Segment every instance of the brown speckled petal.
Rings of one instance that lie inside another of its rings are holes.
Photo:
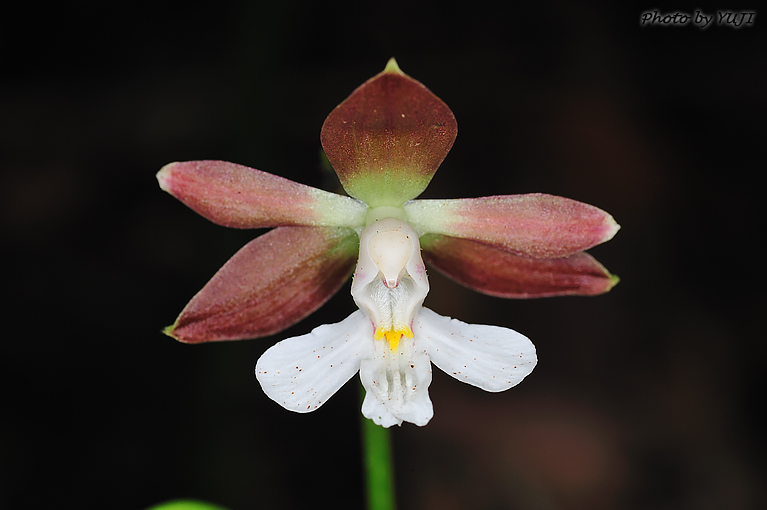
[[[358,250],[358,235],[352,229],[312,227],[279,227],[251,241],[233,256],[186,306],[173,325],[166,329],[165,333],[185,343],[197,343],[262,337],[276,333],[296,323],[317,309],[335,294],[353,270]]]
[[[539,259],[519,255],[485,244],[464,239],[428,234],[420,238],[425,261],[452,279],[474,290],[493,296],[508,298],[530,298],[569,295],[596,295],[609,291],[619,280],[589,254],[582,252],[561,258]]]
[[[423,85],[402,72],[392,58],[383,72],[372,78],[358,88],[327,117],[322,128],[321,141],[326,154],[348,194],[363,201],[372,207],[385,206],[399,206],[422,193],[452,146],[457,134],[457,123],[449,107]]]
[[[157,175],[160,187],[206,218],[220,225],[237,228],[264,228],[289,225],[340,226],[356,227],[364,224],[366,206],[350,198],[311,187],[271,174],[237,164],[220,161],[191,161],[171,163],[163,167]]]
[[[408,220],[420,234],[430,233],[475,240],[526,256],[537,258],[559,258],[583,251],[612,238],[620,227],[608,213],[596,207],[571,199],[545,194],[527,194],[483,197],[471,199],[415,200],[405,205]]]

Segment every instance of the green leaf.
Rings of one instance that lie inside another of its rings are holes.
[[[146,510],[228,510],[224,507],[197,500],[187,499],[179,499],[181,500],[176,500],[165,502],[149,508]]]

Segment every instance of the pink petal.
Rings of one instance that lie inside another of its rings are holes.
[[[398,206],[420,194],[426,187],[453,144],[457,133],[457,123],[450,109],[427,88],[401,71],[392,58],[385,70],[359,87],[327,117],[322,128],[321,141],[326,154],[348,194],[365,202],[372,207],[383,206]]]
[[[562,258],[538,259],[517,255],[495,247],[469,240],[430,234],[420,238],[424,260],[454,280],[470,288],[489,295],[508,298],[528,298],[567,295],[595,295],[609,291],[618,281],[617,277],[610,275],[604,267],[587,253],[581,252]]]
[[[172,327],[166,328],[166,333],[182,342],[194,343],[262,337],[276,333],[296,323],[317,309],[335,294],[354,269],[358,247],[358,237],[354,230],[337,228],[307,227],[279,227],[253,240],[236,253],[186,306]]]
[[[470,239],[493,245],[519,254],[537,258],[560,258],[585,250],[612,238],[620,227],[608,213],[591,205],[561,197],[544,194],[527,194],[483,197],[471,199],[435,200],[416,200],[405,205],[405,210],[412,225],[421,233],[431,233]]]
[[[237,228],[258,228],[293,225],[332,226],[363,226],[366,209],[364,205],[350,198],[321,190],[261,171],[232,163],[217,161],[192,161],[172,163],[163,167],[157,175],[160,187],[206,218],[220,225]]]

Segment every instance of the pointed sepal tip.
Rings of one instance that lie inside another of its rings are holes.
[[[606,227],[602,242],[605,242],[611,240],[621,228],[621,227],[610,214],[606,216],[605,221]]]
[[[174,324],[168,326],[162,329],[162,333],[178,341],[182,341],[183,343],[183,340],[174,335],[174,332],[177,326],[177,322],[174,322]]]
[[[170,193],[170,187],[169,183],[170,177],[171,167],[177,164],[176,162],[164,165],[157,173],[156,175],[160,188],[164,191]]]
[[[383,73],[388,74],[393,74],[406,75],[401,69],[398,64],[395,58],[391,57],[388,61],[384,70]]]

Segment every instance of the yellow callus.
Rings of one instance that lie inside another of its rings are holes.
[[[403,326],[405,327],[388,328],[378,327],[374,335],[375,340],[381,340],[385,337],[389,344],[390,349],[393,351],[397,349],[400,340],[403,335],[409,338],[413,338],[413,333],[409,326]]]

